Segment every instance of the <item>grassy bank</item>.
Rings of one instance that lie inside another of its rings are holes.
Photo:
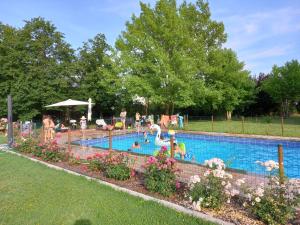
[[[211,224],[164,207],[156,203],[131,196],[125,193],[119,192],[98,183],[89,181],[84,178],[68,174],[64,172],[51,169],[23,158],[6,153],[0,152],[0,223],[1,225],[36,224],[92,225],[101,224],[141,224],[145,225],[162,224],[191,224]]]

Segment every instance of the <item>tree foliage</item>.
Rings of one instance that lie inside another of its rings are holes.
[[[152,103],[165,106],[166,112],[170,112],[170,107],[183,108],[193,106],[204,107],[208,103],[210,110],[222,110],[232,111],[240,104],[244,102],[251,88],[249,73],[243,69],[243,64],[238,61],[236,56],[231,50],[222,48],[222,44],[227,40],[223,24],[212,20],[208,4],[203,1],[198,1],[194,4],[185,2],[177,7],[175,0],[159,0],[153,9],[148,5],[141,2],[141,14],[133,17],[126,25],[126,29],[115,43],[119,52],[123,75],[126,77],[128,93],[137,94],[149,98]]]
[[[63,34],[57,31],[55,26],[49,22],[41,18],[36,18],[25,22],[25,26],[21,29],[12,29],[8,26],[2,25],[1,40],[1,78],[6,77],[12,79],[6,79],[0,84],[6,87],[6,91],[1,93],[1,102],[4,103],[8,93],[12,93],[14,105],[14,113],[23,119],[30,119],[38,115],[44,111],[44,106],[59,100],[63,100],[67,98],[69,94],[69,89],[72,82],[72,72],[71,67],[74,60],[74,52],[69,45],[63,39]],[[1,111],[2,115],[5,112]]]
[[[263,83],[263,88],[276,102],[281,104],[282,113],[287,116],[289,115],[289,109],[293,103],[297,103],[300,99],[300,65],[297,60],[293,60],[288,62],[283,66],[279,67],[275,65],[272,69],[270,76]]]

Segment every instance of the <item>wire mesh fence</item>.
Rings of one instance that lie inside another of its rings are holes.
[[[273,166],[272,162],[279,163],[278,147],[282,145],[283,153],[284,174],[289,178],[300,179],[300,165],[299,167],[300,156],[299,152],[300,146],[300,142],[295,140],[281,139],[267,139],[257,138],[239,137],[228,135],[209,135],[189,133],[178,131],[175,135],[175,141],[176,145],[172,149],[168,141],[172,137],[166,132],[161,132],[167,144],[168,153],[171,157],[171,151],[174,151],[174,157],[182,164],[185,171],[183,174],[188,174],[199,173],[206,160],[214,158],[221,158],[225,163],[227,168],[238,177],[243,176],[250,180],[254,184],[263,183],[267,182],[266,176],[270,175],[269,169]],[[78,148],[82,150],[81,154],[90,154],[92,149],[103,149],[120,151],[142,156],[155,156],[161,147],[157,143],[157,131],[151,132],[146,127],[140,132],[120,130],[109,133],[109,131],[96,131],[93,133],[78,133],[77,137],[73,132],[70,142]],[[184,145],[184,150],[180,149]]]
[[[252,179],[254,183],[263,182],[267,181],[263,178],[271,173],[262,164],[267,161],[271,160],[279,163],[278,146],[282,144],[284,172],[286,177],[300,179],[300,156],[299,152],[300,148],[300,140],[291,137],[300,137],[299,132],[299,118],[265,117],[234,117],[230,121],[220,117],[200,117],[184,116],[185,120],[184,129],[176,130],[174,143],[176,143],[172,148],[168,141],[171,137],[166,128],[158,137],[166,141],[169,155],[174,151],[174,157],[181,163],[188,174],[197,173],[196,170],[203,166],[206,160],[214,158],[218,158],[222,159],[230,170],[239,175],[247,176]],[[77,149],[79,154],[83,157],[101,149],[109,149],[126,152],[146,157],[155,155],[160,149],[162,145],[157,144],[157,130],[150,130],[146,123],[140,126],[138,133],[133,118],[128,118],[126,122],[126,129],[115,129],[110,133],[107,129],[107,125],[111,124],[115,125],[119,122],[119,118],[113,117],[103,118],[106,126],[100,126],[94,121],[88,125],[90,129],[86,130],[82,130],[77,127],[73,129],[67,129],[63,132],[56,133],[55,138],[66,150]],[[44,141],[43,130],[37,122],[28,122],[14,123],[14,133],[15,139],[22,138],[34,138]],[[258,134],[267,135],[271,137],[245,136],[238,136],[234,134]],[[282,136],[282,134],[291,138],[278,137],[276,138],[270,136]],[[214,133],[201,133],[201,131],[208,132]]]
[[[272,116],[248,117],[234,117],[230,120],[226,120],[224,117],[212,116],[188,116],[188,121],[189,122],[185,121],[185,130],[195,131],[214,132],[226,133],[245,134],[253,134],[262,135],[277,136],[296,137],[300,137],[300,117],[292,117],[288,118]]]

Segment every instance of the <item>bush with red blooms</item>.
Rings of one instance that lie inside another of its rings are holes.
[[[130,170],[130,165],[132,162],[129,157],[127,153],[119,153],[111,151],[104,151],[106,152],[97,153],[92,156],[88,156],[87,159],[89,163],[89,164],[88,168],[93,171],[102,171],[106,177],[111,178],[118,180],[125,180],[129,179],[133,174],[134,176],[134,172],[131,168]]]
[[[35,156],[40,158],[46,161],[50,161],[55,162],[63,160],[65,158],[64,149],[59,146],[56,141],[57,140],[53,140],[51,141],[46,143],[42,143],[38,144],[37,140],[36,140],[29,138],[28,139],[22,138],[22,139],[18,141],[14,144],[14,148],[15,150],[23,153],[32,154]]]
[[[147,160],[144,166],[145,170],[145,187],[150,191],[159,193],[165,196],[169,196],[176,191],[176,187],[178,188],[179,184],[176,180],[176,174],[179,170],[176,167],[176,160],[172,158],[168,158],[167,149],[164,145],[156,156],[150,156]]]

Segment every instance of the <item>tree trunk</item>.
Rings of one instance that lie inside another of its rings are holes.
[[[232,115],[232,111],[226,111],[226,118],[227,120],[231,120]]]
[[[174,103],[172,103],[171,114],[172,116],[174,113]]]
[[[170,103],[166,104],[166,112],[165,110],[166,115],[169,115],[170,108],[170,104],[168,104]]]

